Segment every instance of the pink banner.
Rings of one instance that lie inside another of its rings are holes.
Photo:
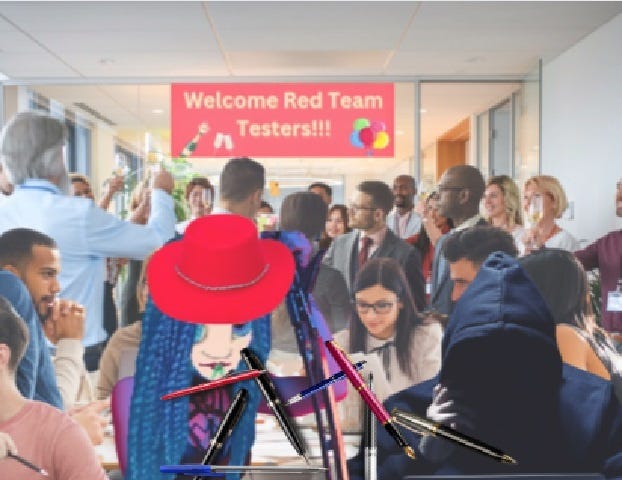
[[[361,157],[371,155],[378,157],[394,157],[394,87],[392,83],[380,84],[369,83],[351,84],[286,84],[245,84],[171,84],[171,151],[173,156],[226,157],[248,156],[253,157]]]

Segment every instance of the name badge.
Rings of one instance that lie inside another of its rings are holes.
[[[607,311],[612,312],[622,312],[622,291],[617,290],[615,291],[610,291],[608,294]]]

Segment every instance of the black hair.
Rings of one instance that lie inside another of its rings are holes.
[[[517,257],[518,253],[513,237],[507,232],[497,227],[486,225],[479,225],[453,233],[444,243],[442,252],[446,259],[452,263],[462,259],[468,260],[479,266],[494,252],[499,251],[503,252],[513,257]]]
[[[37,245],[57,249],[57,244],[52,238],[45,234],[38,231],[26,228],[18,228],[5,231],[0,237],[0,269],[6,265],[11,265],[19,269],[24,268],[31,258],[33,247]]]
[[[357,190],[372,197],[373,207],[381,209],[385,214],[386,217],[393,207],[394,196],[390,187],[385,183],[381,181],[364,181],[357,185]]]
[[[312,191],[310,190],[314,188],[319,188],[323,189],[328,196],[332,198],[332,189],[328,184],[321,182],[314,182],[308,186],[308,191]]]
[[[242,157],[229,160],[223,169],[220,178],[220,199],[238,202],[242,201],[246,199],[257,190],[263,190],[265,183],[265,170],[263,166],[257,162],[247,157]]]
[[[6,298],[0,296],[0,344],[6,344],[11,352],[8,367],[11,372],[15,371],[25,352],[29,338],[29,334],[27,326],[20,316],[16,313],[11,304]]]
[[[268,201],[262,200],[260,204],[260,209],[266,208],[270,210],[270,213],[274,213],[274,210],[272,206],[267,202]]]
[[[280,213],[280,223],[282,230],[289,231],[300,231],[310,240],[315,240],[320,236],[325,227],[327,212],[327,206],[319,195],[311,192],[296,192],[285,197],[282,203]]]
[[[379,285],[388,290],[394,292],[403,305],[398,314],[395,333],[395,344],[398,362],[401,370],[408,375],[412,376],[412,366],[410,362],[412,339],[412,332],[421,322],[410,289],[409,283],[400,264],[393,258],[385,257],[381,258],[373,258],[365,263],[354,279],[353,290],[353,297],[357,292],[375,285]],[[350,325],[350,352],[367,351],[367,331],[360,318],[355,307],[352,314]]]

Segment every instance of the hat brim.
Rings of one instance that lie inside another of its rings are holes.
[[[287,247],[278,241],[263,239],[259,243],[266,263],[270,265],[265,274],[254,284],[246,287],[227,290],[206,290],[188,283],[177,274],[175,267],[179,262],[183,246],[182,241],[171,242],[154,253],[147,267],[147,278],[150,294],[155,305],[165,314],[175,319],[192,323],[207,324],[234,324],[245,323],[260,317],[272,311],[283,299],[293,281],[295,266],[293,256]]]

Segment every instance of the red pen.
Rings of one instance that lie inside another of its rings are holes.
[[[415,454],[413,448],[409,446],[397,428],[393,425],[391,417],[380,401],[365,383],[363,377],[355,368],[343,349],[330,339],[325,342],[326,347],[351,383],[363,400],[386,430],[409,457],[415,460]]]
[[[267,371],[265,370],[250,370],[245,372],[231,374],[217,380],[215,380],[191,387],[168,393],[161,397],[162,400],[166,400],[217,388],[234,383],[246,380],[254,379]]]

